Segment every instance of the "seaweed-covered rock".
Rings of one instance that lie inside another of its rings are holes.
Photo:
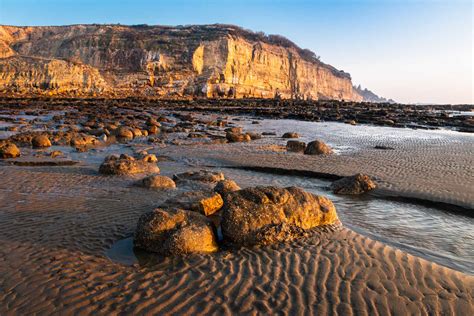
[[[211,221],[204,216],[198,213],[186,210],[169,210],[157,209],[152,212],[147,213],[141,216],[138,222],[134,237],[134,245],[140,248],[165,255],[178,255],[192,253],[209,253],[216,252],[218,248],[215,232]]]
[[[335,194],[339,194],[356,195],[365,193],[376,188],[375,182],[367,175],[361,174],[360,173],[353,176],[345,177],[332,183],[331,188]]]
[[[325,197],[314,195],[296,187],[281,188],[269,186],[249,188],[230,193],[225,196],[225,201],[222,210],[222,231],[225,238],[235,243],[244,245],[263,244],[281,241],[281,232],[285,231],[286,240],[299,237],[301,233],[315,227],[339,223],[335,207],[331,201]]]

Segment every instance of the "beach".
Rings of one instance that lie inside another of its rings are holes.
[[[443,129],[434,131],[329,122],[307,122],[208,112],[191,113],[153,107],[138,110],[118,107],[121,115],[107,114],[109,120],[143,122],[143,114],[169,118],[161,124],[169,130],[155,137],[161,141],[150,142],[145,135],[126,142],[101,143],[81,151],[59,143],[41,151],[23,145],[21,158],[3,160],[0,166],[0,235],[3,245],[0,251],[0,315],[32,314],[296,314],[385,315],[426,314],[470,315],[474,313],[473,243],[474,141],[472,134]],[[342,222],[341,226],[316,229],[307,238],[264,246],[223,247],[218,253],[165,257],[134,250],[131,242],[139,217],[186,188],[178,186],[177,190],[150,190],[134,185],[144,175],[110,176],[99,174],[98,170],[105,157],[112,153],[132,154],[144,150],[157,156],[161,174],[169,176],[191,170],[221,171],[243,188],[257,185],[300,186],[307,190],[332,197]],[[378,188],[359,201],[334,196],[327,187],[333,180],[357,173],[366,173],[377,181]],[[335,154],[316,156],[286,152],[286,139],[280,138],[284,132],[297,132],[305,142],[321,138],[334,149]],[[224,128],[207,124],[222,119],[249,132],[259,133],[263,137],[248,142],[224,143]],[[74,124],[85,126],[92,117],[78,111],[77,121],[52,120],[52,116],[45,115],[44,121],[27,123],[36,130],[47,131]],[[362,222],[390,221],[392,216],[392,227],[404,226],[408,232],[418,226],[425,234],[412,234],[421,239],[410,242],[408,236],[396,231],[379,231]],[[454,236],[445,248],[428,229],[429,225]],[[351,207],[361,208],[374,202],[374,211],[362,219],[358,209],[351,215]],[[407,222],[394,220],[398,208],[403,209]],[[423,216],[431,211],[438,217],[431,221],[423,224]],[[59,149],[64,155],[52,159],[47,153]],[[410,207],[418,211],[416,217],[410,217]],[[189,137],[190,133],[201,133],[204,137]],[[23,161],[25,165],[13,165],[12,161]],[[5,130],[4,138],[15,134]],[[381,145],[394,149],[374,149]],[[67,117],[67,111],[54,114]],[[7,124],[17,124],[17,117]]]

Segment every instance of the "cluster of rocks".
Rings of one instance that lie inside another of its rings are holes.
[[[223,174],[203,171],[175,174],[174,179],[178,184],[193,181],[201,182],[209,190],[183,192],[165,201],[158,209],[140,216],[134,236],[134,246],[165,255],[193,253],[207,253],[217,251],[221,243],[229,243],[239,245],[256,245],[287,241],[307,235],[312,228],[339,223],[335,208],[329,199],[306,192],[299,188],[258,187],[242,189],[233,181],[225,178]]]

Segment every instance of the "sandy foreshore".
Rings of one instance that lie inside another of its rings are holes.
[[[281,313],[288,314],[425,314],[469,315],[474,312],[474,277],[445,268],[402,252],[343,228],[337,231],[318,234],[307,240],[267,247],[244,248],[215,254],[163,259],[151,266],[126,265],[110,261],[105,254],[114,242],[131,234],[140,215],[154,207],[158,201],[165,198],[164,193],[152,192],[130,186],[131,179],[100,176],[90,166],[54,167],[32,167],[0,166],[0,175],[3,180],[0,184],[0,233],[2,244],[0,255],[0,315],[46,314],[104,314],[117,313],[140,314],[158,313],[229,314]]]
[[[17,166],[7,161],[0,163],[0,307],[0,315],[51,314],[57,315],[80,314],[108,315],[113,314],[209,314],[370,315],[474,315],[474,276],[456,271],[417,257],[357,233],[345,227],[316,230],[311,237],[283,244],[222,250],[214,254],[172,257],[134,258],[132,248],[127,250],[134,264],[111,260],[107,252],[118,242],[133,235],[139,216],[150,211],[175,193],[168,191],[149,190],[132,185],[144,175],[124,176],[103,176],[98,173],[99,165],[108,153],[131,153],[144,149],[157,155],[162,174],[169,175],[195,168],[259,168],[264,171],[336,177],[362,172],[375,178],[379,186],[373,195],[410,197],[459,207],[472,214],[474,190],[474,150],[471,136],[463,133],[408,138],[403,136],[380,138],[364,126],[351,127],[355,133],[341,132],[335,134],[330,125],[324,125],[308,134],[289,124],[295,130],[283,130],[276,125],[277,134],[247,143],[220,144],[221,138],[191,138],[180,129],[160,136],[164,141],[150,143],[144,138],[123,144],[103,145],[83,151],[58,146],[64,153],[64,158],[45,158],[39,150],[23,147]],[[311,156],[286,152],[281,134],[290,131],[302,132],[302,139],[322,138],[336,149],[336,154],[327,156]],[[233,122],[248,131],[266,132],[271,126],[261,122],[254,124],[254,118],[238,118]],[[208,135],[222,133],[222,129],[212,129],[200,122]],[[373,147],[380,144],[380,139],[394,150],[378,150]],[[47,165],[52,161],[59,161],[56,166]]]

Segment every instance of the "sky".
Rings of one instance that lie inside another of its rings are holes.
[[[474,80],[473,69],[474,59],[473,0],[467,0],[253,0],[169,1],[119,0],[0,0],[0,24],[15,25],[60,25],[86,23],[106,23],[164,25],[210,24],[217,23],[234,24],[256,31],[285,36],[301,47],[310,49],[320,56],[322,61],[350,73],[355,85],[360,84],[381,96],[405,103],[474,103]]]

